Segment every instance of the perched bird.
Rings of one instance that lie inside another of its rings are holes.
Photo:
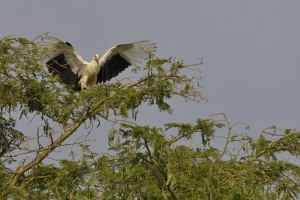
[[[97,54],[94,55],[91,62],[87,62],[81,57],[70,43],[62,41],[56,38],[48,36],[44,36],[38,45],[43,55],[42,59],[46,61],[46,65],[50,73],[54,75],[58,75],[63,83],[74,86],[77,89],[86,89],[88,85],[94,85],[98,83],[105,82],[110,80],[131,65],[136,65],[137,63],[141,63],[141,60],[145,60],[149,58],[150,53],[155,52],[156,45],[146,40],[125,44],[118,45],[111,48],[101,57]]]

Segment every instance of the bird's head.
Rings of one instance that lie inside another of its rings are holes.
[[[93,58],[94,60],[99,61],[100,57],[98,54],[95,54]]]

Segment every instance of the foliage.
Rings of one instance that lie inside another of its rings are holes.
[[[49,75],[40,60],[40,55],[34,41],[10,36],[0,40],[0,105],[1,109],[0,122],[0,194],[2,199],[152,199],[297,199],[300,195],[300,169],[298,164],[292,162],[291,158],[298,159],[300,152],[300,131],[288,129],[282,130],[274,126],[264,129],[256,140],[245,133],[236,133],[232,131],[239,123],[231,125],[225,114],[212,115],[206,119],[196,119],[194,124],[186,123],[168,123],[161,128],[136,124],[139,109],[143,105],[156,106],[159,111],[172,113],[172,108],[168,101],[178,95],[187,101],[199,102],[207,99],[201,95],[200,77],[185,75],[188,70],[198,70],[202,62],[194,65],[187,65],[180,61],[175,61],[171,58],[167,59],[151,59],[144,67],[136,66],[132,72],[145,75],[137,79],[125,79],[112,84],[100,84],[78,94],[69,87],[57,83],[58,79]],[[66,143],[67,139],[77,131],[80,126],[84,126],[88,133],[93,128],[101,128],[102,122],[111,123],[112,127],[108,134],[111,155],[91,151],[86,138]],[[53,164],[44,164],[43,161],[57,148],[68,144],[81,146],[82,153],[78,158],[71,152],[70,159],[63,159]],[[26,132],[26,127],[21,130],[16,130],[17,119],[24,120],[33,116],[38,118],[41,125],[37,126],[36,134]],[[222,147],[217,146],[220,140],[225,140]],[[23,155],[28,155],[24,160]]]

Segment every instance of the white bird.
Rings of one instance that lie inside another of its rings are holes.
[[[81,57],[70,43],[62,41],[56,38],[48,36],[42,37],[42,42],[37,43],[43,55],[42,59],[46,60],[46,65],[50,73],[54,75],[58,75],[63,83],[70,85],[74,85],[76,89],[86,89],[88,85],[94,85],[98,83],[105,82],[110,80],[131,65],[135,65],[139,63],[142,63],[141,60],[145,60],[149,58],[150,53],[155,52],[156,47],[154,43],[150,43],[148,40],[125,44],[118,45],[111,48],[101,57],[97,54],[95,54],[91,62],[87,62]]]

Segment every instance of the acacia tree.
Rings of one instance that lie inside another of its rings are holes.
[[[136,66],[131,70],[139,75],[139,79],[125,79],[112,84],[101,84],[79,93],[65,85],[57,84],[58,79],[48,74],[40,59],[40,55],[34,41],[11,36],[1,39],[0,48],[0,104],[1,108],[0,123],[0,195],[4,199],[158,199],[297,199],[300,191],[300,167],[290,158],[297,159],[299,155],[300,131],[288,129],[281,130],[273,126],[262,130],[257,139],[250,137],[245,133],[237,133],[232,130],[238,123],[231,125],[224,114],[213,115],[205,119],[195,119],[195,123],[168,123],[161,127],[141,126],[135,122],[141,105],[156,106],[159,111],[172,113],[172,107],[166,102],[177,95],[188,101],[199,102],[206,99],[202,94],[199,76],[188,77],[185,72],[189,69],[198,69],[202,62],[192,65],[170,59],[151,59],[144,67]],[[82,126],[86,128],[87,135],[91,128],[101,128],[102,122],[111,123],[112,127],[108,134],[109,143],[112,154],[91,151],[85,137],[74,142],[67,139]],[[83,154],[78,158],[73,156],[69,159],[61,159],[57,164],[44,164],[43,161],[57,148],[69,144],[80,145]],[[27,132],[26,127],[16,131],[16,119],[24,120],[31,117],[39,118],[40,125],[35,133]],[[182,141],[192,141],[198,134],[201,139],[192,145],[183,145]],[[221,149],[215,145],[215,140],[224,139],[224,145]],[[233,144],[236,150],[230,150]]]

